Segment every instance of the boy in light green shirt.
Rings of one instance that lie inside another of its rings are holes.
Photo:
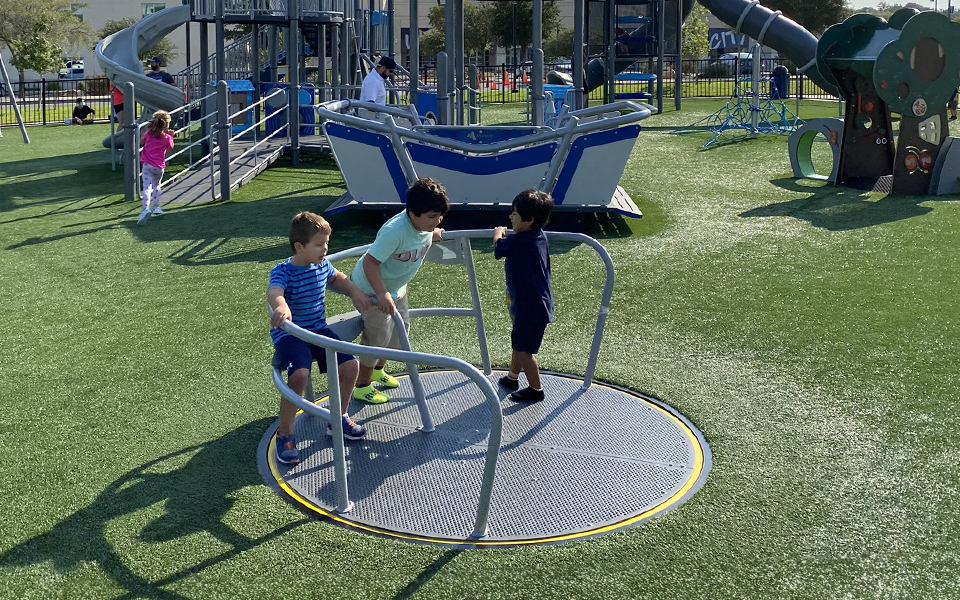
[[[358,262],[351,275],[351,280],[364,292],[376,298],[376,305],[363,312],[364,327],[360,343],[370,346],[399,348],[399,335],[394,329],[393,314],[398,311],[409,331],[409,309],[407,301],[407,284],[415,275],[432,243],[442,240],[443,229],[437,228],[450,206],[444,187],[432,178],[421,178],[411,185],[406,194],[406,210],[388,220],[377,233],[376,240]],[[360,366],[353,398],[372,404],[385,403],[389,398],[372,384],[376,383],[385,389],[398,387],[398,381],[383,370],[386,361],[367,356],[360,356]]]

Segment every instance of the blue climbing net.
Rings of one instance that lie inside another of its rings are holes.
[[[714,133],[704,144],[705,148],[736,142],[760,134],[770,134],[789,135],[805,123],[788,109],[782,99],[773,99],[771,95],[772,79],[768,77],[754,82],[751,77],[741,78],[738,74],[733,95],[721,109],[684,129],[672,132],[679,135],[708,132]],[[752,86],[757,84],[759,97],[755,100]],[[754,114],[758,116],[754,122]]]

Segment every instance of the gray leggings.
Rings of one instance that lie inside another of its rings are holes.
[[[142,199],[143,209],[147,209],[151,210],[159,206],[161,198],[161,190],[160,185],[164,170],[156,166],[145,163],[141,163],[141,170],[143,186]]]

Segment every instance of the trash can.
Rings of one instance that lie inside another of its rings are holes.
[[[790,98],[790,74],[788,68],[782,65],[777,65],[772,71],[771,77],[772,79],[770,91],[770,95],[771,99],[786,99]]]

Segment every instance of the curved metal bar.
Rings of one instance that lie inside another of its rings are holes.
[[[576,233],[546,231],[547,239],[572,241],[582,243],[591,247],[598,253],[605,267],[605,281],[596,323],[584,375],[584,389],[591,386],[598,359],[599,351],[612,296],[615,276],[613,261],[606,249],[595,239],[587,235]],[[410,313],[412,317],[431,316],[461,316],[475,315],[475,311],[479,309],[479,302],[474,310],[462,308],[427,308],[411,309]],[[464,230],[444,231],[443,240],[448,241],[469,238],[492,238],[493,229],[484,230]],[[372,244],[367,244],[332,254],[327,257],[331,262],[362,255]]]
[[[364,346],[315,334],[288,321],[280,326],[284,331],[306,342],[331,350],[353,354],[362,354],[382,359],[392,360],[409,364],[424,364],[455,369],[470,378],[482,391],[491,414],[491,425],[474,529],[471,537],[476,538],[482,537],[486,534],[489,511],[499,449],[502,440],[503,414],[496,392],[488,379],[477,369],[461,359],[439,355],[376,347]],[[337,384],[331,381],[331,389]],[[317,413],[311,410],[311,415]]]

